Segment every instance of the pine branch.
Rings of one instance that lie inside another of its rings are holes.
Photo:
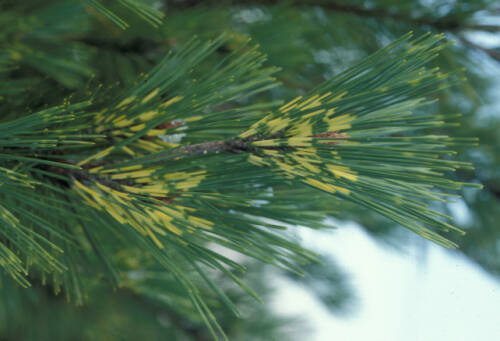
[[[251,137],[249,138],[243,138],[201,143],[184,146],[158,154],[144,160],[147,161],[159,159],[164,162],[171,158],[183,156],[194,156],[200,154],[228,152],[233,153],[249,152],[256,151],[257,147],[252,146],[251,143],[257,141],[262,141],[257,137]],[[48,171],[82,181],[97,182],[119,191],[123,182],[117,181],[113,181],[105,177],[101,177],[91,174],[87,170],[90,168],[106,166],[111,168],[114,163],[106,162],[96,162],[85,165],[83,169],[65,168],[52,165],[44,168]],[[278,148],[283,150],[285,148]],[[272,139],[274,137],[268,137]]]
[[[307,6],[320,7],[328,11],[352,14],[360,17],[384,19],[390,19],[395,21],[408,23],[415,26],[427,26],[439,31],[453,31],[466,29],[483,30],[497,30],[498,26],[482,25],[468,25],[457,19],[452,17],[445,17],[437,19],[426,17],[415,17],[407,13],[391,11],[383,7],[374,7],[370,8],[355,4],[341,2],[317,0],[303,0],[301,1],[291,0],[288,5],[297,6]],[[181,1],[166,1],[169,8],[179,9],[209,4],[221,5],[248,6],[277,5],[284,3],[279,0],[247,0],[213,1],[189,0],[183,0]]]
[[[233,311],[235,306],[205,272],[205,268],[221,271],[251,295],[256,296],[233,272],[245,270],[240,264],[214,251],[210,245],[218,245],[270,264],[301,274],[301,265],[315,259],[316,255],[274,231],[293,225],[322,227],[324,218],[340,200],[368,208],[445,247],[457,247],[440,233],[452,230],[461,233],[444,215],[428,206],[429,201],[449,202],[450,193],[468,185],[448,178],[443,174],[460,169],[471,169],[471,164],[452,160],[454,145],[473,143],[477,140],[421,134],[426,129],[446,126],[445,115],[418,114],[414,111],[429,103],[426,97],[450,84],[452,76],[424,67],[444,48],[443,35],[428,35],[412,40],[410,33],[307,93],[285,103],[252,103],[253,96],[278,85],[272,76],[278,69],[262,67],[266,58],[253,47],[245,46],[230,53],[211,69],[200,68],[225,42],[225,36],[204,44],[194,39],[176,53],[171,53],[150,72],[116,99],[95,97],[89,102],[69,103],[0,123],[0,177],[3,181],[0,194],[0,264],[22,285],[29,285],[26,278],[31,267],[53,277],[57,287],[62,283],[78,301],[84,297],[85,269],[90,269],[88,263],[99,264],[105,276],[140,292],[146,288],[139,283],[127,280],[127,266],[117,260],[124,253],[140,265],[140,269],[161,268],[173,278],[214,335],[223,334],[199,288],[203,282]]]
[[[276,134],[268,137],[256,136],[241,138],[231,138],[233,139],[219,141],[202,143],[184,146],[168,151],[159,154],[152,157],[151,159],[160,159],[164,160],[165,158],[183,156],[181,155],[190,156],[201,154],[227,152],[232,153],[251,152],[255,152],[259,149],[251,144],[255,142],[276,138]],[[286,148],[277,148],[283,150]]]

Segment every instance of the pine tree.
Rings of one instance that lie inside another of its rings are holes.
[[[293,225],[328,229],[324,217],[339,215],[345,206],[366,208],[444,247],[456,248],[448,233],[464,233],[429,203],[448,202],[465,186],[481,187],[456,177],[451,172],[471,172],[471,163],[455,159],[455,147],[477,144],[475,137],[452,137],[434,132],[458,125],[459,115],[452,113],[428,114],[437,93],[463,81],[461,71],[442,71],[432,65],[440,52],[446,54],[449,44],[442,34],[405,34],[327,80],[294,92],[294,73],[271,65],[257,43],[240,33],[210,34],[180,42],[165,40],[162,25],[171,25],[162,12],[138,0],[15,2],[1,4],[0,27],[0,107],[3,113],[0,122],[0,255],[2,295],[0,302],[0,337],[28,339],[94,339],[131,338],[203,339],[208,333],[214,338],[225,338],[226,311],[238,317],[245,307],[266,317],[264,310],[240,297],[242,292],[258,301],[261,293],[243,280],[248,265],[231,251],[302,276],[305,267],[320,257],[292,239]],[[43,329],[44,320],[35,314],[29,323],[38,326],[31,331],[19,330],[17,322],[28,312],[38,310],[56,314],[69,323],[53,334]],[[257,327],[247,324],[248,335],[263,340],[275,326],[261,319]],[[73,305],[89,306],[87,314],[76,314]],[[152,312],[162,309],[166,322]]]

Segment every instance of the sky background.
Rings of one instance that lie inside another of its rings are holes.
[[[300,232],[306,245],[315,250],[324,251],[335,259],[349,276],[357,299],[356,307],[348,315],[332,315],[306,289],[284,278],[274,283],[277,291],[272,307],[283,316],[298,316],[306,319],[310,329],[306,333],[308,341],[352,340],[393,341],[500,340],[500,283],[458,253],[452,253],[426,241],[424,246],[415,244],[403,250],[396,250],[376,242],[354,223],[349,223],[334,231],[326,232],[305,229]],[[302,340],[305,335],[297,335]]]

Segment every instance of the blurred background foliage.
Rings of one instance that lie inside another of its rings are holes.
[[[440,208],[457,219],[456,224],[467,232],[464,237],[452,236],[461,248],[449,252],[461,252],[491,274],[500,277],[500,208],[500,102],[500,3],[493,0],[361,0],[241,1],[151,0],[137,1],[145,10],[143,17],[134,14],[127,1],[70,0],[22,1],[5,0],[0,4],[0,111],[7,118],[60,103],[65,97],[84,97],[91,93],[116,93],[134,83],[140,74],[150,69],[170,49],[175,50],[194,36],[209,40],[227,31],[231,38],[217,53],[223,56],[250,37],[268,57],[268,65],[283,68],[277,75],[283,86],[263,94],[263,99],[290,98],[306,91],[410,30],[418,35],[425,32],[443,33],[457,42],[433,62],[444,71],[455,71],[468,80],[440,94],[440,101],[426,110],[463,114],[461,125],[446,134],[465,137],[476,136],[480,138],[480,147],[458,149],[458,158],[474,162],[476,170],[455,174],[460,180],[481,183],[486,187],[483,191],[464,189],[459,203]],[[203,324],[191,308],[180,309],[182,301],[168,300],[160,294],[162,290],[176,292],[175,282],[167,280],[143,284],[157,289],[158,297],[148,297],[123,289],[111,295],[106,289],[97,287],[88,305],[81,307],[68,306],[63,295],[55,295],[53,289],[38,284],[29,289],[20,289],[3,277],[0,318],[0,340],[157,340],[210,340]],[[281,340],[300,324],[274,316],[267,305],[262,305],[234,288],[228,287],[229,294],[243,311],[244,319],[235,318],[225,306],[215,310],[223,327],[233,340]],[[311,265],[305,278],[285,275],[306,285],[335,313],[348,312],[356,294],[342,270],[332,259],[325,258],[323,263]],[[357,221],[378,241],[401,248],[420,240],[387,220],[358,208],[338,207],[342,219]],[[245,277],[264,300],[271,295],[274,270],[249,262],[250,271]],[[117,23],[106,16],[107,9],[121,19]],[[29,290],[29,295],[19,294],[19,290]],[[225,280],[220,277],[219,284],[224,287]],[[208,73],[211,61],[206,62]]]

